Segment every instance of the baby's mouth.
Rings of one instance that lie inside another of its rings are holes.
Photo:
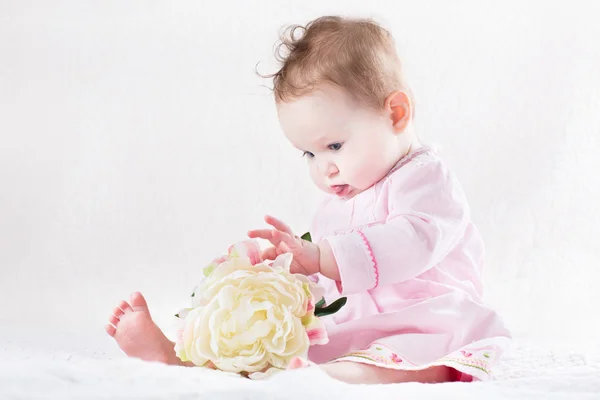
[[[346,196],[350,193],[351,189],[352,188],[348,185],[332,185],[331,188],[336,195],[340,197],[344,197]]]

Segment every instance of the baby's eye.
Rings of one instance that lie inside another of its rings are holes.
[[[305,156],[309,158],[313,158],[314,156],[314,154],[308,151],[305,151],[303,154],[303,156]]]
[[[328,149],[329,149],[333,151],[339,151],[342,147],[342,143],[334,143],[330,145],[329,144]]]

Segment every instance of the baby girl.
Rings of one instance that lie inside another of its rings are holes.
[[[373,21],[324,17],[289,31],[282,44],[287,51],[281,58],[282,68],[272,76],[278,117],[285,136],[306,158],[312,181],[327,194],[317,211],[311,227],[312,242],[302,240],[283,222],[268,215],[265,220],[272,227],[249,231],[249,237],[269,240],[272,246],[264,251],[263,258],[272,259],[283,253],[293,253],[292,271],[310,276],[325,288],[327,303],[345,295],[348,303],[337,314],[323,318],[329,337],[329,344],[311,347],[308,360],[294,360],[291,367],[316,366],[337,379],[353,383],[439,382],[485,380],[491,378],[491,370],[510,344],[510,334],[496,313],[483,303],[481,275],[484,264],[484,244],[470,217],[469,206],[459,182],[433,150],[419,143],[413,127],[413,98],[403,76],[392,36]],[[128,355],[148,360],[184,365],[175,355],[174,346],[152,321],[144,297],[135,292],[128,303],[124,301],[114,310],[106,329]]]

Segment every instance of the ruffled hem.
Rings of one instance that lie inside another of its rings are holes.
[[[348,361],[374,365],[379,367],[400,370],[404,370],[415,371],[437,366],[447,366],[452,368],[459,372],[456,380],[467,382],[475,380],[479,380],[483,381],[492,379],[491,367],[494,365],[499,357],[499,346],[494,344],[490,344],[488,339],[485,344],[475,342],[467,346],[461,348],[445,356],[434,362],[423,364],[418,364],[413,362],[398,352],[388,346],[375,342],[365,349],[351,352],[330,361],[330,363],[344,361]]]

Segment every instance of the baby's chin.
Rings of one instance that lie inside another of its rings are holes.
[[[338,185],[341,186],[334,189],[330,187],[321,187],[321,190],[334,197],[343,200],[349,200],[361,193],[366,189],[361,189],[354,187],[350,185]]]

